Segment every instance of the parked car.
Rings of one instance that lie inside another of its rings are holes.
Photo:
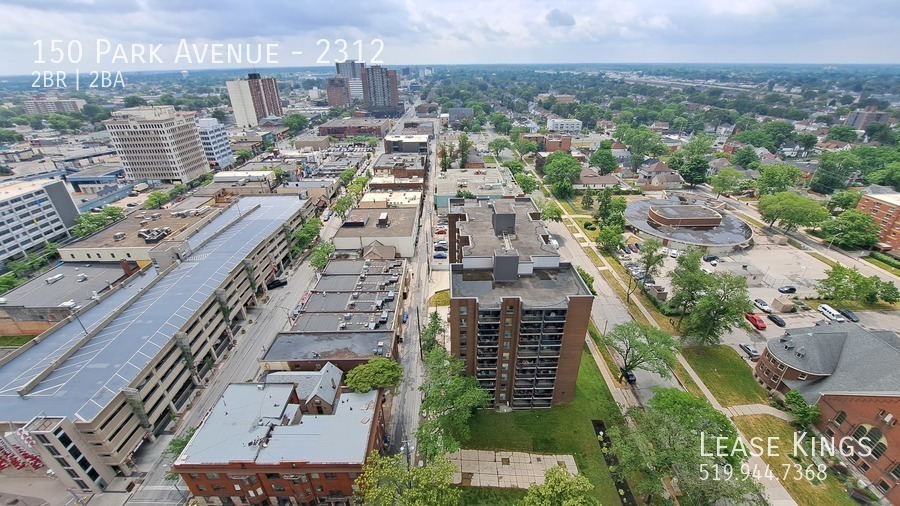
[[[445,245],[437,245],[434,247],[434,251],[444,251],[444,252],[448,251],[448,247]]]
[[[628,383],[633,384],[637,383],[636,382],[636,378],[635,374],[631,371],[627,370],[622,366],[620,366],[620,370],[622,374]]]
[[[404,311],[402,318],[402,323],[406,323],[408,322],[409,314],[408,310],[406,311]]]
[[[857,323],[860,321],[857,315],[852,311],[848,309],[842,307],[838,308],[838,312],[852,322]]]
[[[718,264],[718,260],[712,260],[711,262],[710,260],[710,265],[713,266],[717,266]]]
[[[268,289],[272,289],[284,286],[288,284],[287,280],[283,278],[278,278],[267,281],[266,285]]]
[[[667,247],[663,247],[662,250],[661,250],[663,254],[668,254],[669,252],[669,251]]]
[[[760,353],[755,347],[750,344],[746,343],[739,344],[740,349],[744,351],[752,361],[757,361],[760,357]]]
[[[744,316],[750,324],[759,330],[765,330],[767,327],[764,321],[760,316],[753,313],[745,313]]]
[[[678,251],[679,250],[672,250],[669,255],[672,258],[676,258],[679,256]]]
[[[779,288],[778,287],[778,291],[781,293],[788,294],[792,294],[796,293],[796,286],[787,285]]]
[[[640,252],[635,244],[629,244],[628,246],[631,251],[631,252],[636,253]]]
[[[634,243],[634,245],[637,249],[639,252],[641,249],[641,243]]]
[[[438,253],[434,253],[433,258],[438,259],[445,259],[448,257],[447,253],[443,252],[436,252]]]
[[[713,271],[707,268],[703,267],[702,269],[701,267],[701,271],[705,273],[710,275],[713,274]]]
[[[637,266],[637,263],[632,261],[628,261],[623,263],[623,266],[627,268],[631,268]]]
[[[446,229],[437,229],[435,232],[436,235],[443,235],[447,233]]]
[[[139,205],[140,204],[133,202],[131,202],[126,204],[127,207],[135,207]]]
[[[718,256],[714,255],[704,255],[702,259],[707,262],[717,261],[719,259]]]
[[[778,326],[781,327],[785,327],[786,323],[785,322],[780,316],[774,314],[770,314],[766,316],[768,317],[767,318]]]
[[[755,299],[754,304],[757,308],[766,313],[771,313],[774,311],[773,310],[764,300],[760,299]]]

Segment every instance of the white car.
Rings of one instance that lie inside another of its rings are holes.
[[[766,313],[773,313],[773,310],[764,300],[760,299],[755,299],[754,304],[757,308]]]

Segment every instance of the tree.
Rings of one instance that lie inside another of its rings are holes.
[[[126,96],[123,100],[123,105],[127,108],[137,107],[147,105],[146,100],[139,96],[133,95],[129,95],[131,96]]]
[[[309,119],[301,114],[294,114],[287,117],[283,120],[283,124],[288,127],[289,136],[296,136],[302,131],[309,127]]]
[[[732,167],[725,167],[709,178],[709,182],[713,189],[717,194],[717,196],[723,193],[732,193],[738,189],[741,180],[747,178],[743,173]]]
[[[704,157],[708,154],[712,147],[714,139],[702,132],[696,132],[691,138],[691,140],[682,147],[686,159],[699,156]]]
[[[597,239],[597,242],[607,253],[614,254],[622,242],[623,230],[621,226],[617,225],[603,225],[600,229]]]
[[[706,182],[707,176],[709,169],[709,163],[704,156],[692,156],[679,171],[680,174],[685,181],[692,187]]]
[[[817,292],[820,298],[836,301],[842,301],[855,300],[857,289],[857,285],[862,276],[856,268],[852,269],[839,264],[835,264],[825,272],[825,278],[819,280],[815,286]]]
[[[604,149],[599,149],[593,153],[589,160],[589,166],[592,167],[597,168],[601,175],[605,175],[613,173],[618,166],[615,156],[611,152],[610,150]]]
[[[680,310],[679,324],[679,329],[684,316],[692,311],[696,303],[707,291],[712,282],[711,276],[701,270],[701,260],[703,253],[699,249],[690,248],[676,259],[676,265],[671,274],[671,283],[673,287],[673,294],[670,304]]]
[[[538,186],[538,182],[536,178],[531,175],[524,172],[519,173],[515,174],[514,178],[516,182],[524,194],[528,195],[532,193],[536,190]]]
[[[557,466],[549,469],[545,472],[545,482],[541,485],[533,484],[529,487],[528,492],[519,504],[523,506],[587,506],[595,503],[591,493],[594,487],[585,476],[578,474],[572,475],[563,466]]]
[[[58,243],[49,241],[44,244],[44,254],[48,259],[56,257],[58,254],[58,249],[62,246]]]
[[[335,251],[335,247],[333,241],[329,241],[320,244],[313,248],[310,254],[309,259],[310,265],[315,269],[319,271],[323,270],[327,265],[333,252]]]
[[[719,344],[723,334],[731,330],[742,317],[744,313],[751,310],[752,306],[749,297],[746,278],[728,273],[717,273],[712,274],[712,279],[705,295],[698,299],[689,315],[684,320],[684,336],[698,344]]]
[[[164,451],[163,454],[171,457],[176,458],[181,454],[193,436],[197,428],[191,428],[186,433],[181,436],[173,437]]]
[[[897,303],[900,299],[900,291],[892,281],[886,282],[882,281],[879,287],[879,298],[885,302],[891,304]]]
[[[582,279],[593,295],[598,295],[593,285],[594,281],[594,277],[580,266],[576,266],[576,269]]]
[[[594,204],[594,199],[592,190],[586,190],[582,196],[581,205],[582,207],[587,209],[591,208]]]
[[[237,157],[239,163],[243,163],[253,158],[253,154],[251,150],[243,149],[235,151],[234,155]]]
[[[519,152],[522,157],[529,153],[536,153],[538,148],[537,143],[533,141],[529,141],[523,138],[518,138],[514,143],[515,150]]]
[[[335,203],[332,207],[335,213],[342,218],[346,217],[347,213],[353,208],[354,204],[354,200],[352,196],[347,194],[340,197]]]
[[[100,214],[106,223],[108,225],[125,218],[125,213],[123,209],[119,207],[115,206],[110,206],[103,208]]]
[[[626,371],[641,369],[658,374],[664,378],[668,378],[675,361],[675,357],[679,349],[679,344],[672,336],[661,330],[635,321],[631,321],[626,323],[617,325],[600,339],[603,344],[616,350],[622,359],[622,368]],[[625,374],[621,373],[620,381]]]
[[[818,170],[810,182],[810,190],[818,193],[829,194],[838,189],[846,187],[848,180],[853,173],[860,169],[860,159],[853,153],[845,151],[831,152],[824,153],[820,159]]]
[[[168,191],[168,199],[171,200],[175,199],[183,195],[188,191],[188,186],[181,184],[178,184]]]
[[[771,227],[777,219],[780,224],[787,232],[799,226],[814,226],[826,220],[829,216],[828,211],[812,198],[801,196],[789,191],[785,191],[772,195],[764,195],[759,202],[758,209],[763,219],[768,222]]]
[[[456,506],[460,499],[460,489],[452,484],[453,473],[455,469],[448,459],[442,458],[427,463],[422,467],[407,464],[402,455],[384,456],[376,450],[370,454],[363,468],[363,473],[354,481],[357,486],[356,501],[369,506],[417,506],[421,505]]]
[[[525,165],[521,161],[515,160],[510,161],[502,162],[502,166],[508,168],[513,175],[517,174],[524,171]]]
[[[536,203],[536,204],[541,214],[540,215],[542,220],[560,222],[562,221],[563,213],[562,209],[554,202],[550,200],[541,198]]]
[[[497,158],[503,150],[511,148],[512,146],[511,142],[507,139],[503,138],[495,138],[488,143],[488,149],[495,154]]]
[[[437,346],[437,336],[443,334],[445,330],[444,324],[439,313],[436,310],[429,314],[429,320],[421,334],[421,341],[423,350],[427,353],[432,349]]]
[[[468,137],[465,133],[461,133],[459,137],[458,143],[459,161],[460,159],[459,166],[461,168],[466,168],[472,144]]]
[[[628,146],[632,156],[632,167],[637,168],[644,160],[647,155],[653,155],[658,156],[664,154],[667,150],[666,146],[663,144],[662,139],[659,135],[651,130],[645,125],[641,125],[636,128],[631,128],[626,131],[623,136],[623,140]]]
[[[827,136],[827,140],[835,140],[845,142],[856,142],[858,137],[855,128],[850,125],[837,125],[830,128]]]
[[[656,387],[647,409],[631,408],[627,414],[634,424],[610,427],[611,450],[618,458],[620,464],[613,472],[621,477],[641,475],[642,479],[635,483],[635,491],[646,495],[645,503],[655,503],[651,498],[664,494],[663,479],[668,477],[676,481],[683,495],[678,499],[681,504],[713,504],[719,501],[737,504],[747,504],[747,498],[760,492],[762,487],[752,479],[720,480],[704,479],[703,470],[722,468],[727,464],[738,469],[749,456],[745,453],[732,451],[740,435],[724,414],[717,411],[708,401],[677,389]],[[708,451],[709,441],[716,441],[729,450],[725,452]]]
[[[0,142],[11,143],[16,142],[20,142],[24,140],[23,136],[14,130],[10,130],[2,129],[0,132]]]
[[[356,169],[352,168],[348,168],[339,174],[338,178],[342,186],[347,187],[354,179],[356,175]]]
[[[794,417],[796,425],[801,429],[805,429],[817,423],[820,419],[820,411],[818,405],[814,404],[807,404],[801,393],[793,388],[785,396],[784,402],[789,411]]]
[[[861,193],[854,190],[847,190],[843,191],[840,191],[833,194],[827,205],[829,210],[834,211],[837,209],[846,210],[855,209],[861,197]]]
[[[158,209],[170,199],[167,193],[160,191],[154,191],[149,194],[147,199],[145,200],[144,207],[148,209]]]
[[[752,163],[761,161],[752,146],[746,146],[734,152],[733,159],[733,163],[737,166],[745,168]]]
[[[472,199],[476,198],[474,194],[470,191],[468,190],[458,189],[455,195],[456,197],[457,198]]]
[[[794,125],[788,121],[770,121],[762,125],[762,131],[768,134],[772,140],[772,144],[770,146],[766,146],[771,153],[775,153],[785,142],[793,140],[795,136]]]
[[[221,123],[225,123],[226,114],[223,110],[219,109],[215,109],[211,114],[211,117],[217,120]]]
[[[487,390],[483,389],[475,377],[462,375],[465,367],[462,361],[452,356],[440,346],[436,346],[426,354],[426,380],[421,389],[426,393],[421,405],[423,420],[416,433],[416,438],[419,444],[419,453],[426,462],[430,462],[442,455],[458,450],[461,443],[467,440],[470,435],[469,421],[475,410],[488,405],[491,397]]]
[[[646,277],[651,278],[655,276],[661,268],[666,257],[666,253],[662,251],[662,244],[659,240],[651,238],[646,240],[642,245],[639,258],[637,262],[640,269],[646,273]],[[630,296],[638,285],[633,277],[629,277],[629,283],[626,300],[630,300]]]
[[[571,199],[574,194],[574,189],[572,183],[568,181],[558,181],[552,184],[551,191],[556,198],[560,199]]]
[[[865,133],[869,140],[878,142],[885,146],[895,146],[898,142],[898,134],[894,132],[888,124],[877,122],[867,124],[865,128]]]
[[[848,209],[839,215],[836,219],[825,222],[821,229],[826,239],[839,247],[847,249],[866,248],[870,247],[878,242],[879,227],[872,215],[855,209]]]
[[[571,184],[580,177],[582,166],[570,153],[563,151],[558,151],[549,155],[543,168],[544,180],[546,184],[551,185],[560,182],[567,182]]]
[[[802,176],[802,172],[795,166],[789,164],[777,163],[779,164],[765,165],[760,167],[760,176],[757,181],[757,187],[760,195],[774,194],[787,191],[795,186]]]
[[[311,218],[304,223],[294,234],[295,244],[291,251],[295,254],[298,254],[307,248],[318,237],[322,227],[322,221],[318,218]]]
[[[797,144],[802,148],[803,148],[804,156],[808,156],[809,152],[815,147],[818,142],[818,137],[812,134],[807,133],[797,134],[796,140]]]
[[[395,361],[382,357],[374,357],[367,363],[356,367],[346,374],[345,385],[356,392],[367,392],[375,388],[383,388],[390,389],[399,385],[403,378],[403,369],[402,365]]]

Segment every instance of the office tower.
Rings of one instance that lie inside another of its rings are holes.
[[[364,100],[365,64],[356,62],[352,60],[347,60],[346,62],[336,63],[336,72],[338,76],[348,79],[348,83],[350,98],[356,100]]]
[[[364,90],[364,105],[369,112],[376,116],[388,116],[397,115],[403,111],[399,103],[398,80],[396,71],[387,69],[380,66],[365,67]]]
[[[202,118],[197,121],[198,131],[205,154],[210,167],[216,170],[222,170],[229,167],[234,164],[235,158],[229,140],[227,133],[223,125],[214,118]]]
[[[210,169],[208,165],[195,120],[192,113],[176,112],[173,106],[149,106],[132,108],[113,112],[111,119],[103,121],[110,133],[112,141],[123,163],[127,179],[134,181],[143,180],[182,183],[187,183],[200,177]]]
[[[464,360],[466,374],[475,376],[483,388],[492,393],[494,406],[507,405],[516,409],[545,408],[572,401],[593,300],[593,296],[573,265],[561,261],[554,242],[540,218],[540,212],[530,198],[500,199],[490,202],[450,198],[448,244],[451,264],[450,301],[450,324],[451,352]]]
[[[81,99],[67,99],[55,97],[47,97],[42,95],[38,95],[33,99],[25,100],[23,104],[26,114],[49,114],[67,112],[79,112],[87,102]]]
[[[30,181],[12,181],[0,186],[0,215],[3,219],[0,223],[0,261],[11,260],[52,241],[67,237],[67,229],[75,225],[75,220],[79,213],[63,181],[43,179]]]
[[[339,76],[326,79],[325,89],[328,105],[332,107],[348,107],[352,102],[350,94],[349,81],[351,79]]]
[[[234,113],[237,125],[242,128],[248,128],[258,125],[260,119],[272,116],[283,116],[283,111],[281,105],[276,79],[272,77],[262,78],[259,73],[249,73],[247,79],[225,82]]]

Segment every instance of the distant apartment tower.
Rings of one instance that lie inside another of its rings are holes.
[[[66,237],[68,228],[74,225],[79,212],[63,181],[49,180],[35,180],[8,183],[0,188],[0,262],[6,261],[25,254],[46,243]]]
[[[335,64],[336,68],[336,72],[339,77],[345,77],[348,81],[348,85],[350,98],[356,100],[364,100],[364,95],[365,63],[358,63],[353,60],[347,60],[347,61]]]
[[[845,125],[850,125],[859,130],[863,130],[870,123],[888,123],[891,117],[891,113],[887,112],[878,112],[875,107],[871,106],[866,108],[863,110],[857,110],[850,113],[845,121]]]
[[[197,121],[197,126],[204,152],[209,166],[214,170],[223,170],[231,166],[235,163],[235,159],[226,130],[223,125],[214,118],[202,118]]]
[[[369,112],[376,116],[393,116],[402,113],[399,101],[398,81],[397,72],[377,65],[365,68],[365,76],[363,80],[364,90],[364,105]]]
[[[352,102],[349,84],[350,79],[339,76],[326,79],[325,87],[327,102],[330,107],[348,107]]]
[[[81,99],[69,99],[39,95],[32,99],[25,100],[23,104],[26,114],[50,114],[66,112],[79,112],[87,102]]]
[[[283,111],[281,105],[276,79],[272,77],[262,78],[259,73],[249,73],[247,79],[226,82],[227,91],[232,105],[237,126],[243,128],[258,126],[260,119],[272,116],[283,116]]]
[[[477,378],[481,386],[491,392],[494,406],[507,405],[516,409],[548,408],[555,404],[572,401],[593,299],[591,292],[572,265],[562,262],[548,230],[540,220],[540,212],[530,198],[467,201],[453,198],[450,202],[448,242],[451,265],[450,297],[450,329],[451,353],[461,358],[465,364],[465,373]]]
[[[134,181],[143,180],[182,183],[193,181],[208,172],[209,168],[193,114],[176,112],[173,106],[152,106],[131,108],[113,112],[111,118],[103,122],[110,134],[113,144],[121,158],[127,179]]]
[[[555,118],[553,119],[548,119],[547,123],[547,127],[550,131],[573,134],[579,134],[582,128],[582,121],[575,119],[571,119]]]
[[[872,193],[862,195],[856,209],[872,216],[875,224],[879,227],[879,240],[881,248],[896,251],[900,248],[900,193],[892,192],[893,193],[878,194]]]

